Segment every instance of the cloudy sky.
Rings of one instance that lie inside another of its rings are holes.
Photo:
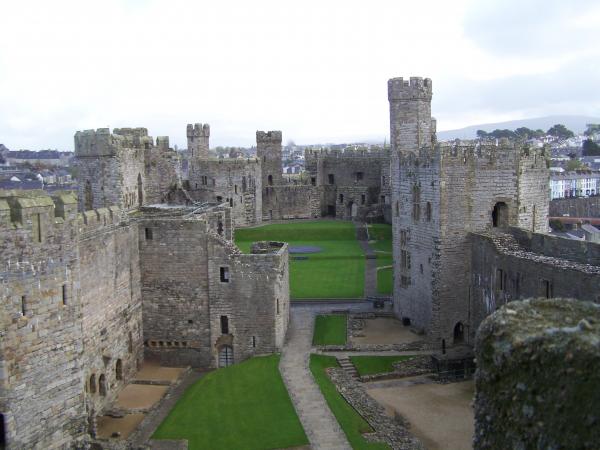
[[[425,76],[433,79],[434,92],[433,109],[440,131],[474,124],[554,114],[600,115],[600,1],[571,0],[343,1],[171,1],[19,1],[0,2],[0,142],[12,149],[58,148],[71,151],[75,130],[104,127],[146,126],[152,136],[170,135],[172,144],[185,145],[185,124],[192,122],[211,123],[211,145],[252,145],[256,130],[283,129],[284,141],[292,139],[299,143],[347,141],[366,138],[383,139],[389,131],[386,79],[397,76]]]

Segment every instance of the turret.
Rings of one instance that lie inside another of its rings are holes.
[[[262,166],[262,183],[263,189],[273,185],[279,185],[283,184],[282,169],[282,131],[256,131],[257,153],[257,157],[261,160]]]
[[[188,123],[187,127],[187,132],[188,152],[190,157],[193,158],[208,159],[209,155],[209,146],[210,128],[209,124],[197,123],[193,125]]]
[[[435,120],[432,124],[431,111],[432,83],[430,78],[412,77],[408,81],[400,77],[388,80],[388,99],[390,103],[390,134],[392,149],[396,152],[409,152],[416,153],[421,146],[430,146],[435,140]]]

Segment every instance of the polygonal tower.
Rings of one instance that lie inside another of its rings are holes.
[[[260,160],[262,165],[262,182],[263,190],[270,186],[283,184],[282,169],[282,131],[256,131],[257,152],[257,156]]]
[[[189,124],[187,126],[187,136],[188,150],[190,158],[208,159],[209,155],[209,146],[210,128],[209,124],[196,123],[195,125]]]
[[[435,139],[435,120],[431,116],[432,83],[430,78],[412,77],[407,81],[401,77],[388,80],[388,97],[390,105],[390,139],[393,152],[415,152],[424,145],[430,146]]]

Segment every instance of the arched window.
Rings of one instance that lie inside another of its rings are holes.
[[[492,221],[493,227],[497,227],[502,228],[508,226],[508,205],[504,202],[499,202],[494,205],[492,216]]]
[[[454,340],[454,344],[462,343],[464,340],[464,328],[463,323],[459,322],[455,324],[453,335]]]
[[[122,360],[120,359],[119,359],[116,361],[115,370],[116,379],[118,380],[122,380],[123,379],[123,375]]]
[[[88,179],[85,184],[84,191],[84,210],[89,210],[93,209],[93,195],[91,183]]]
[[[102,396],[106,396],[107,391],[106,378],[104,374],[101,374],[99,378],[99,394]]]
[[[140,206],[141,207],[143,203],[143,185],[142,181],[141,174],[138,174],[137,184],[138,196],[138,206]]]
[[[90,376],[89,383],[89,392],[92,393],[96,393],[96,379],[95,374],[93,374]]]

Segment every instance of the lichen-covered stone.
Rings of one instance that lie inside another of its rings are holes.
[[[600,307],[596,304],[570,299],[532,299],[523,301],[512,302],[484,320],[477,334],[476,353],[478,368],[476,373],[475,430],[474,444],[476,449],[600,449]]]

